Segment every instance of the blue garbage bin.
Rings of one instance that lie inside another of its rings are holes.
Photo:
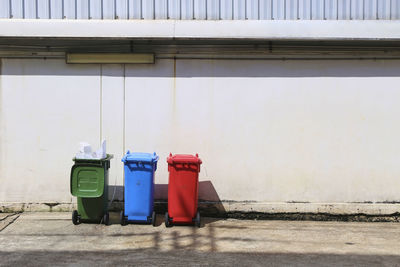
[[[135,223],[152,223],[155,227],[156,215],[153,209],[154,199],[153,201],[154,193],[154,174],[157,168],[157,162],[159,158],[155,153],[131,153],[128,151],[126,155],[121,159],[124,164],[124,200],[125,198],[124,209],[120,215],[120,222],[122,226],[130,222]]]

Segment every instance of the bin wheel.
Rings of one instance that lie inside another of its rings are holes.
[[[195,220],[195,226],[199,228],[200,228],[201,224],[201,219],[200,214],[201,213],[197,212]]]
[[[80,216],[78,214],[77,210],[74,210],[72,213],[72,221],[74,225],[78,225],[80,222]]]
[[[126,220],[124,215],[124,211],[121,211],[120,216],[120,222],[121,226],[125,226],[126,224]]]
[[[153,211],[152,216],[152,224],[154,228],[156,225],[156,215],[155,211]]]
[[[167,211],[165,214],[165,225],[166,227],[170,227],[171,226],[170,219]]]
[[[103,217],[103,223],[108,226],[109,224],[109,214],[110,213],[106,212]]]

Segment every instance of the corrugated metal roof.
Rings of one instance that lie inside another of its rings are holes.
[[[246,19],[253,20],[396,20],[400,19],[400,0],[0,0],[0,18],[39,19],[107,19],[111,20],[120,19],[146,19],[211,20],[242,20]]]

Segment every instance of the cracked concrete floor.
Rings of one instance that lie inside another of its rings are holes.
[[[174,265],[183,266],[192,265],[253,266],[280,265],[303,266],[353,266],[357,265],[400,266],[400,223],[358,223],[336,222],[285,221],[261,221],[203,218],[203,226],[199,229],[188,226],[175,226],[171,228],[165,228],[162,215],[158,216],[157,228],[147,225],[128,225],[123,227],[118,224],[107,226],[95,224],[81,224],[75,227],[71,221],[71,213],[33,213],[0,214],[0,265],[8,266],[15,265],[62,265],[78,265],[82,266],[103,265],[132,265],[147,266]],[[117,223],[118,213],[111,216],[112,222]]]

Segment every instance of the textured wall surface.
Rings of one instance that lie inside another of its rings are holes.
[[[223,200],[269,202],[348,203],[353,202],[399,202],[400,174],[400,128],[397,124],[400,107],[399,98],[400,62],[395,60],[305,60],[286,61],[250,60],[159,60],[153,65],[66,65],[63,60],[3,59],[1,65],[0,88],[0,202],[20,202],[27,203],[60,202],[69,203],[72,199],[69,192],[69,177],[72,160],[80,141],[86,141],[97,147],[102,137],[108,140],[108,152],[114,154],[110,174],[110,184],[119,187],[124,183],[121,159],[125,150],[151,152],[156,151],[161,157],[156,175],[156,198],[165,198],[168,177],[166,159],[169,153],[198,153],[202,159],[200,198],[208,200]]]
[[[400,18],[400,0],[0,0],[0,18],[54,19],[180,19],[185,20],[189,19],[204,20],[242,20],[246,19],[255,20],[362,20],[396,20]]]

